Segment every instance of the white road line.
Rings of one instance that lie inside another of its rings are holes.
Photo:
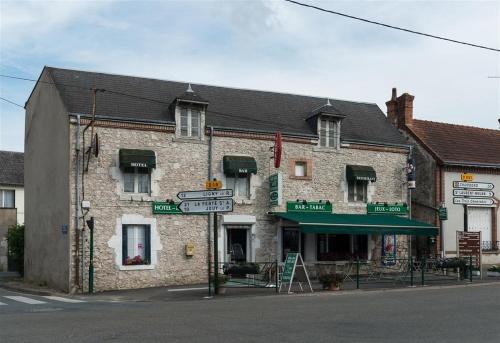
[[[0,306],[3,305],[7,305],[7,304],[0,302]]]
[[[196,288],[188,288],[172,289],[168,289],[169,292],[178,292],[185,291],[200,290],[209,289],[206,287],[200,287]]]
[[[51,300],[64,302],[71,303],[81,303],[86,301],[80,300],[67,298],[55,296],[43,296],[43,298]]]
[[[44,304],[47,302],[37,300],[22,296],[4,296],[4,298],[6,298],[24,303],[36,305],[34,304]]]

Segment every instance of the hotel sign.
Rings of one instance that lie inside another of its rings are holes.
[[[289,201],[287,204],[287,212],[313,212],[332,213],[333,205],[329,202],[308,202],[304,201],[294,202]]]
[[[408,212],[408,206],[405,204],[382,204],[371,203],[367,204],[367,214],[387,214],[402,215],[406,215]]]
[[[281,173],[277,173],[269,176],[269,188],[270,204],[271,206],[282,205],[282,187],[283,189],[282,182],[282,177]]]
[[[153,202],[152,205],[153,214],[182,214],[182,213],[178,208],[179,203],[161,202]]]

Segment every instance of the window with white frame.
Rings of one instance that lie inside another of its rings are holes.
[[[122,225],[122,265],[147,265],[151,264],[151,231],[149,225]]]
[[[303,177],[308,176],[307,173],[307,162],[303,161],[296,161],[295,164],[295,176],[298,177]]]
[[[183,137],[196,137],[196,138],[200,137],[201,125],[201,112],[199,109],[183,107],[180,110],[180,135]]]
[[[151,169],[147,168],[135,167],[124,167],[123,170],[123,191],[126,193],[135,193],[148,194],[150,193],[151,175],[150,176]]]
[[[5,190],[0,190],[0,208],[15,208],[15,191],[13,190],[7,190],[3,189]]]
[[[331,147],[336,148],[339,146],[340,138],[339,132],[340,130],[340,122],[337,120],[324,118],[319,120],[319,129],[320,147]]]
[[[250,174],[238,174],[236,175],[226,175],[226,184],[229,189],[233,189],[234,196],[242,198],[250,198]]]
[[[367,191],[368,181],[364,180],[348,180],[348,201],[351,202],[367,202]]]

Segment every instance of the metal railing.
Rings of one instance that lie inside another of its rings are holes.
[[[483,251],[498,251],[499,249],[499,241],[482,241],[482,242],[481,246]]]

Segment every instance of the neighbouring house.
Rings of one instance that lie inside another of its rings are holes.
[[[6,236],[8,228],[14,225],[24,223],[24,154],[20,152],[0,151],[0,271],[6,271],[12,269],[12,266],[9,266],[8,247]]]
[[[409,143],[415,146],[413,153],[416,167],[416,188],[412,193],[413,217],[440,227],[439,208],[447,208],[447,219],[442,221],[441,234],[434,244],[429,244],[430,240],[417,239],[415,246],[421,255],[438,251],[449,258],[457,255],[457,231],[480,231],[484,264],[500,263],[499,238],[500,225],[498,219],[500,179],[500,131],[497,130],[414,119],[413,114],[413,104],[414,96],[405,93],[398,97],[394,88],[392,98],[387,103],[388,120],[405,135]]]
[[[204,189],[205,181],[215,178],[234,193],[234,211],[217,214],[218,258],[221,263],[282,261],[288,252],[301,252],[307,263],[354,259],[378,259],[385,255],[400,256],[406,253],[406,235],[433,236],[437,231],[435,225],[408,220],[406,170],[409,146],[376,104],[272,92],[232,88],[45,67],[26,104],[26,188],[30,195],[26,202],[26,242],[25,275],[28,280],[47,283],[51,287],[71,292],[87,288],[90,243],[93,247],[94,287],[96,291],[207,282],[208,245],[214,243],[207,215],[183,214],[178,208],[178,192]],[[278,129],[282,136],[281,165],[272,156],[279,151]],[[93,220],[93,242],[89,234],[89,220]]]

